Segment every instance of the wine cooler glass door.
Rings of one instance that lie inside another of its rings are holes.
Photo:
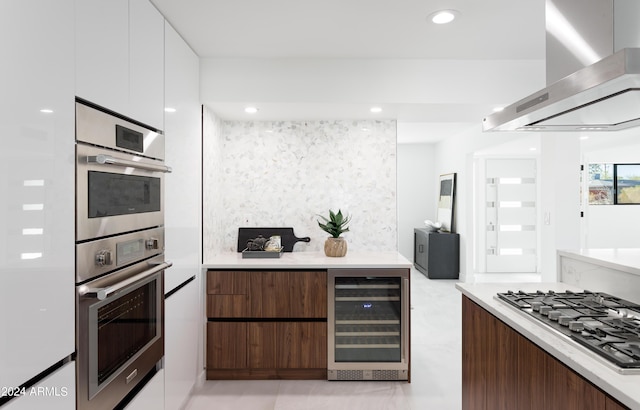
[[[335,277],[335,340],[335,362],[400,362],[402,358],[402,306],[401,277]]]

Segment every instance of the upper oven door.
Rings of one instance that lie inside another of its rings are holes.
[[[76,173],[76,241],[82,241],[164,225],[164,173],[170,172],[170,168],[164,166],[163,162],[121,152],[108,150],[98,147],[77,143],[76,148],[77,156]]]

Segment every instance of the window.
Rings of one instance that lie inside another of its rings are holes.
[[[589,205],[607,205],[630,204],[640,204],[640,164],[589,164],[588,169],[588,183]]]
[[[616,193],[617,191],[616,202],[619,204],[640,204],[640,164],[615,164],[616,186]]]

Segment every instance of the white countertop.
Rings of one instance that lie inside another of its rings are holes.
[[[558,333],[546,328],[544,324],[496,299],[495,295],[499,292],[522,290],[528,292],[553,290],[559,292],[569,290],[578,291],[583,290],[564,283],[485,283],[471,284],[459,283],[455,286],[465,295],[505,323],[607,393],[632,409],[640,409],[640,375],[622,375],[595,354],[569,340],[567,336]]]
[[[565,256],[591,263],[605,267],[622,271],[640,276],[640,248],[604,248],[600,249],[558,250],[558,256]]]
[[[241,253],[233,252],[221,253],[203,264],[203,269],[317,269],[340,268],[411,268],[413,264],[396,251],[382,252],[365,252],[349,251],[345,257],[328,257],[322,252],[284,252],[280,258],[243,258]]]

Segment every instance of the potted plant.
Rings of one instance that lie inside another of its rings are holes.
[[[341,257],[346,255],[347,249],[347,243],[345,239],[340,236],[343,232],[347,232],[350,230],[347,226],[352,217],[343,215],[340,209],[336,214],[330,210],[329,213],[329,218],[319,215],[318,215],[323,221],[318,220],[319,227],[330,235],[325,242],[324,247],[325,254],[330,257]]]

